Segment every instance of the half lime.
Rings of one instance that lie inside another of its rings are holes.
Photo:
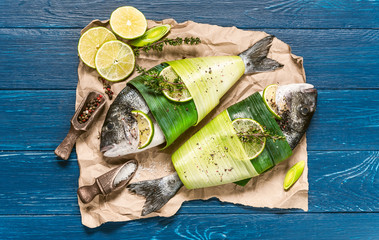
[[[78,45],[78,54],[81,60],[87,65],[92,68],[95,68],[95,57],[98,50],[105,42],[113,40],[116,40],[116,37],[111,31],[104,27],[95,27],[88,30],[80,37]]]
[[[125,7],[120,7],[113,11],[110,18],[110,25],[113,31],[119,36],[125,39],[133,39],[142,36],[145,32],[147,28],[147,22],[145,17],[142,12],[135,8],[130,6],[123,6]]]
[[[172,101],[177,102],[185,102],[189,101],[193,98],[192,97],[190,93],[180,78],[177,74],[172,68],[171,66],[168,66],[161,71],[160,76],[162,76],[167,83],[170,87],[170,90],[163,90],[162,92],[166,97]]]
[[[274,115],[275,118],[280,120],[282,119],[280,115],[278,113],[278,107],[276,103],[276,93],[278,88],[278,84],[271,84],[264,89],[263,94],[262,96],[265,103],[270,112]]]
[[[150,144],[154,135],[154,126],[152,121],[149,117],[148,115],[141,111],[137,110],[134,110],[131,112],[137,121],[139,132],[139,144],[138,148],[140,149],[144,148]]]
[[[262,126],[256,121],[252,119],[246,118],[238,118],[234,120],[233,119],[232,124],[240,139],[244,149],[249,159],[255,158],[260,154],[261,154],[265,147],[266,141],[266,137],[264,137],[264,130]]]
[[[95,65],[98,72],[103,78],[107,80],[112,82],[119,81],[124,79],[131,74],[134,68],[135,64],[135,58],[134,53],[130,46],[123,42],[118,40],[113,40],[105,43],[100,47],[96,54],[95,59]]]

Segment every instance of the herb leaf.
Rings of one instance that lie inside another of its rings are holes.
[[[147,45],[142,47],[135,47],[133,48],[134,52],[137,57],[139,56],[141,51],[145,52],[146,53],[152,50],[159,52],[160,52],[164,49],[163,48],[165,45],[178,46],[183,44],[194,45],[201,43],[201,42],[200,38],[196,37],[185,37],[184,39],[180,37],[178,37],[174,39],[169,38],[165,38],[161,40]]]

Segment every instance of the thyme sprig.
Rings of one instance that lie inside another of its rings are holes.
[[[278,135],[268,131],[265,127],[263,133],[261,130],[254,127],[253,127],[244,132],[238,132],[237,135],[243,142],[249,142],[254,141],[258,139],[263,137],[272,139],[275,143],[276,140],[281,140],[285,139],[285,136]]]
[[[157,93],[161,93],[163,91],[167,91],[171,93],[176,91],[179,92],[186,88],[180,77],[177,78],[173,80],[173,82],[169,81],[165,78],[162,76],[160,76],[158,71],[154,70],[149,70],[149,71],[142,67],[137,64],[136,65],[136,71],[139,73],[151,77],[149,78],[145,78],[144,82],[144,86],[145,85],[149,87]]]
[[[184,39],[180,37],[178,37],[173,39],[169,38],[165,38],[161,40],[147,45],[142,47],[134,47],[133,50],[135,54],[137,57],[139,56],[141,51],[145,52],[146,53],[150,51],[151,50],[155,51],[160,52],[162,51],[164,46],[166,45],[177,46],[184,44],[193,45],[197,45],[201,42],[200,38],[196,37],[185,37]]]

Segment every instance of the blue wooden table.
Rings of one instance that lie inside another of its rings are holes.
[[[379,177],[379,0],[281,0],[277,1],[239,0],[230,1],[154,0],[127,1],[45,0],[1,0],[0,6],[0,118],[0,239],[13,238],[25,239],[64,238],[78,239],[82,238],[143,239],[323,239],[379,239]],[[82,227],[76,194],[79,172],[75,152],[68,161],[58,161],[53,152],[68,131],[68,122],[74,112],[75,92],[77,81],[77,44],[81,29],[94,19],[108,19],[113,10],[122,5],[132,5],[141,10],[148,19],[159,20],[172,17],[180,23],[187,20],[224,26],[236,26],[242,29],[265,31],[276,36],[291,46],[294,54],[303,56],[308,81],[316,86],[319,91],[318,108],[308,132],[309,176],[309,211],[252,208],[220,202],[216,199],[186,202],[175,216],[168,218],[156,218],[120,223],[108,223],[96,229]]]

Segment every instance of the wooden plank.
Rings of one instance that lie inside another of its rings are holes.
[[[69,161],[58,160],[52,152],[16,151],[18,152],[0,152],[0,168],[3,172],[0,176],[0,182],[5,183],[0,185],[0,215],[24,215],[79,214],[78,201],[76,195],[78,184],[79,171],[76,161],[75,153]],[[315,213],[332,212],[379,212],[378,191],[379,184],[377,174],[379,163],[379,152],[365,151],[320,152],[310,151],[309,156],[309,182],[310,186],[309,197],[309,212]],[[303,213],[299,210],[256,208],[219,202],[216,198],[205,201],[200,200],[185,202],[177,214],[234,214],[239,213],[243,214],[278,213]]]
[[[250,1],[246,0],[226,1],[211,0],[206,2],[200,1],[166,0],[167,1],[152,0],[128,1],[127,3],[102,0],[94,2],[82,1],[69,1],[47,0],[23,1],[3,0],[0,4],[0,9],[6,9],[0,17],[0,27],[81,27],[93,19],[108,19],[112,11],[125,4],[133,6],[141,10],[148,19],[176,18],[179,22],[189,20],[226,26],[236,26],[242,28],[379,28],[379,2],[375,0],[369,0],[357,1],[353,0],[337,1],[288,0],[270,1]]]
[[[69,121],[74,113],[75,90],[60,91],[42,90],[36,91],[14,91],[2,90],[0,94],[0,144],[0,150],[54,150],[65,137],[69,129]],[[379,150],[379,131],[378,118],[379,90],[363,90],[339,91],[319,90],[318,107],[308,131],[308,150]]]
[[[329,29],[306,30],[288,29],[259,29],[274,35],[291,46],[293,53],[304,57],[304,65],[308,81],[321,89],[379,89],[379,84],[377,80],[377,62],[379,62],[379,30],[351,30]],[[77,50],[77,43],[81,29],[0,29],[0,46],[7,46],[0,49],[0,89],[75,89],[77,84],[77,67],[78,63]]]
[[[75,89],[78,81],[77,71],[78,63],[77,45],[80,34],[80,29],[71,30],[27,29],[0,29],[0,45],[3,46],[0,50],[0,89]]]
[[[81,225],[79,216],[0,216],[0,238],[5,239],[12,238],[25,239],[83,239],[111,238],[118,239],[122,238],[133,239],[239,239],[345,239],[377,239],[379,232],[377,225],[379,221],[379,214],[261,214],[220,214],[212,215],[204,214],[202,215],[183,215],[166,218],[157,218],[133,221],[125,223],[110,223],[95,229],[89,229]]]

